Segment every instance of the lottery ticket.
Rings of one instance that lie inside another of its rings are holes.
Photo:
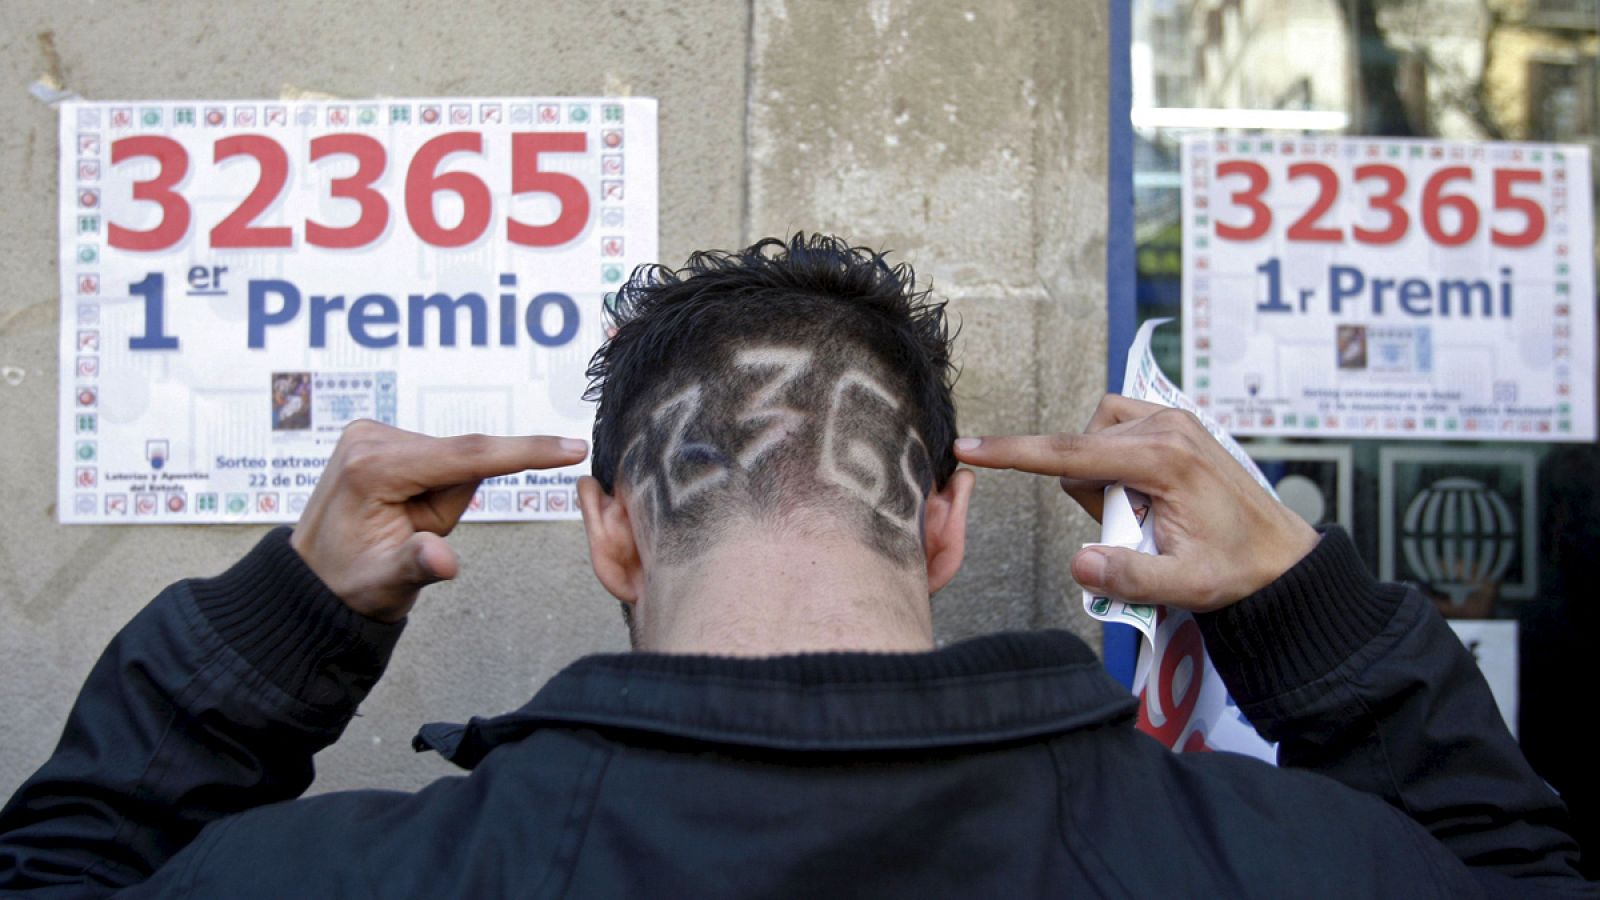
[[[271,377],[271,427],[274,446],[332,447],[348,424],[360,419],[369,419],[388,425],[396,424],[397,393],[395,371],[380,372],[274,372]]]

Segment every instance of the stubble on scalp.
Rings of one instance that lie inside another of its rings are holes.
[[[812,346],[766,341],[713,352],[714,358],[670,372],[627,416],[631,438],[620,456],[620,480],[645,531],[666,559],[691,561],[735,528],[753,526],[783,533],[852,535],[899,564],[921,563],[921,510],[934,481],[930,456],[912,421],[904,389],[889,367],[861,347],[826,338]]]

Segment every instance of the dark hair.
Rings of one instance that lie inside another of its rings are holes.
[[[591,471],[608,493],[621,481],[634,489],[654,491],[657,516],[677,532],[711,533],[730,518],[722,498],[732,497],[746,515],[769,516],[800,508],[840,508],[851,499],[876,547],[896,557],[906,555],[907,518],[915,519],[928,492],[954,473],[955,413],[951,393],[954,377],[944,305],[917,288],[910,266],[888,264],[883,255],[830,236],[797,234],[787,242],[771,237],[738,252],[697,252],[681,270],[641,265],[617,294],[609,309],[614,332],[590,362],[587,399],[598,401]],[[672,541],[679,548],[699,543],[697,538]]]

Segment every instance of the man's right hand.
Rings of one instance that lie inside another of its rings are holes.
[[[1159,556],[1113,547],[1087,547],[1072,558],[1072,574],[1084,587],[1132,602],[1165,604],[1200,612],[1221,609],[1267,586],[1310,552],[1320,538],[1306,522],[1263,490],[1190,413],[1109,394],[1101,402],[1084,434],[966,438],[956,441],[956,453],[962,462],[979,467],[1019,470],[1058,477],[1065,491],[1098,520],[1105,486],[1116,481],[1151,496]]]
[[[380,621],[394,622],[407,616],[422,586],[455,577],[460,562],[444,539],[460,519],[482,479],[526,470],[558,467],[582,461],[588,450],[583,440],[548,437],[495,437],[480,435],[434,438],[362,419],[346,427],[291,538],[291,545],[318,577],[355,612]]]

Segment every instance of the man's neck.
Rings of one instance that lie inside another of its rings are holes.
[[[755,534],[729,538],[686,565],[652,567],[639,608],[640,649],[658,652],[753,656],[832,651],[913,652],[933,648],[926,576],[922,566],[896,566],[875,551],[854,541]]]

